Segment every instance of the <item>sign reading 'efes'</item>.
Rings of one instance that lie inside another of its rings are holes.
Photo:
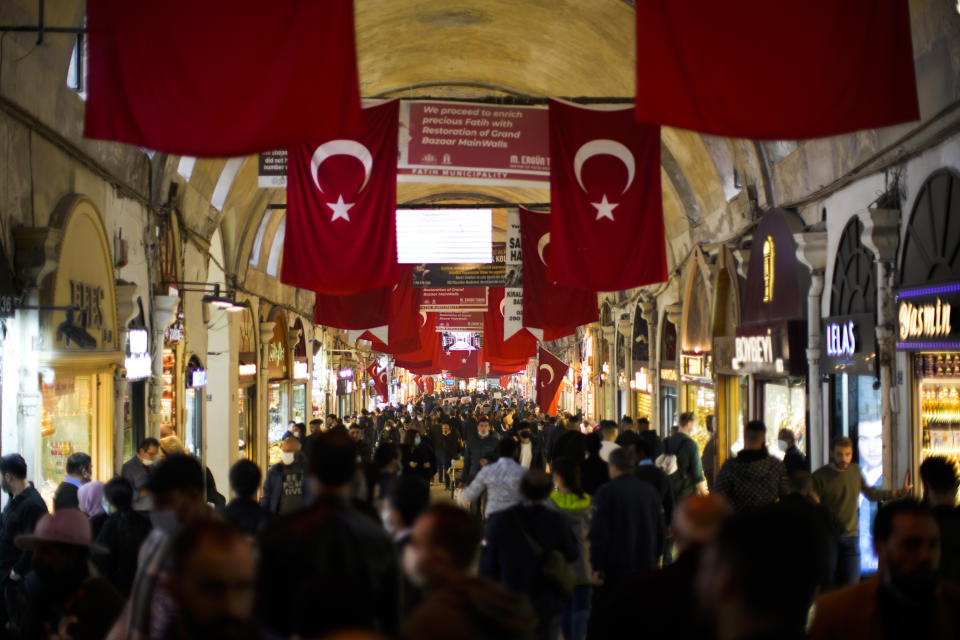
[[[955,349],[960,348],[960,324],[954,322],[952,314],[952,306],[956,304],[960,305],[960,283],[944,284],[909,288],[900,290],[897,295],[897,348],[902,349],[934,349],[938,348]]]
[[[823,323],[822,365],[827,372],[872,375],[874,371],[876,353],[875,322],[872,314],[857,314],[853,315],[826,318]]]

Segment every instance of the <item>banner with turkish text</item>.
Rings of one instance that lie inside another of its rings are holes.
[[[821,137],[917,120],[919,116],[908,0],[807,0],[803,2],[772,2],[768,0],[737,0],[733,2],[705,2],[701,0],[636,0],[636,120],[736,138],[792,140]]]
[[[525,327],[532,327],[555,332],[590,323],[598,320],[598,305],[596,293],[553,282],[547,277],[548,263],[548,246],[551,241],[550,214],[538,213],[521,208],[520,212],[523,267],[523,323]]]
[[[353,0],[327,0],[320,2],[277,0],[266,6],[259,0],[87,0],[88,77],[84,135],[88,138],[114,140],[172,154],[214,157],[241,156],[320,138],[333,138],[355,133],[362,128],[354,30]]]
[[[610,109],[586,108],[551,99],[549,104],[551,165],[551,239],[548,251],[548,274],[555,282],[593,291],[618,291],[665,281],[667,277],[666,251],[661,189],[660,127],[635,123],[631,108]]]
[[[327,294],[352,294],[396,284],[398,274],[395,219],[396,197],[397,100],[363,109],[365,130],[356,138],[324,139],[290,148],[284,247],[281,281],[286,284]]]
[[[509,360],[516,360],[532,357],[536,352],[537,340],[527,329],[522,329],[506,341],[503,337],[504,333],[505,313],[506,305],[504,288],[498,287],[491,287],[488,292],[488,308],[483,318],[484,346],[485,356],[489,358],[497,358]]]

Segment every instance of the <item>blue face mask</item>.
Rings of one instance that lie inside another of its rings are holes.
[[[102,499],[102,506],[104,510],[105,514],[110,515],[111,511],[109,503],[105,498],[103,501]]]
[[[421,443],[421,439],[420,437],[416,437],[414,443],[415,441],[415,446],[419,446]]]

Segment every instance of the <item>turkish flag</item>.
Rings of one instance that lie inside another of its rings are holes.
[[[635,123],[632,109],[592,109],[552,100],[549,104],[550,178],[552,207],[550,217],[551,236],[548,254],[548,276],[557,282],[592,291],[618,291],[665,281],[667,277],[666,251],[661,189],[660,127]]]
[[[536,213],[520,207],[521,242],[523,265],[523,325],[556,332],[562,330],[572,333],[572,328],[598,320],[598,306],[596,293],[552,282],[547,275],[547,248],[551,241],[550,224],[550,214]],[[601,261],[604,256],[597,256]]]
[[[335,295],[315,293],[314,324],[343,329],[368,329],[385,325],[389,321],[393,287],[389,286],[351,295]]]
[[[509,386],[510,380],[510,376],[508,375],[501,375],[499,381],[500,385],[502,388],[506,388]]]
[[[539,359],[536,383],[536,401],[542,412],[548,413],[552,406],[555,411],[555,399],[561,386],[564,377],[569,369],[567,365],[542,347],[539,350]]]
[[[311,139],[338,137],[362,129],[354,34],[353,0],[327,0],[320,2],[277,0],[266,5],[259,0],[87,0],[88,76],[84,136],[124,142],[167,153],[195,156],[238,156],[285,147]]]
[[[426,380],[426,390],[427,394],[433,394],[435,386],[435,381],[433,377],[428,377]]]
[[[537,339],[525,328],[514,335],[508,340],[504,341],[504,287],[488,287],[488,308],[484,315],[484,349],[485,357],[512,360],[525,359],[535,355],[537,346]]]
[[[477,378],[480,374],[480,364],[479,351],[467,351],[452,351],[443,358],[444,363],[448,365],[456,364],[456,367],[450,366],[443,366],[442,368],[448,371],[456,378]]]
[[[386,369],[379,372],[376,361],[374,361],[366,369],[371,378],[374,382],[374,385],[377,395],[386,400],[389,398],[387,375]]]
[[[757,139],[794,139],[818,137],[912,121],[919,118],[908,0],[807,0],[803,2],[772,2],[768,0],[737,0],[733,2],[705,2],[701,0],[636,0],[636,119],[641,122],[678,127],[723,136]]]
[[[422,289],[413,286],[412,265],[398,265],[398,270],[401,275],[398,283],[394,286],[375,290],[381,293],[376,297],[376,310],[382,311],[384,306],[379,295],[388,296],[385,313],[378,313],[379,324],[373,326],[387,326],[387,343],[369,331],[364,332],[358,338],[370,341],[372,350],[384,353],[396,354],[417,350],[420,346],[420,327],[427,319],[419,310],[422,297]],[[362,306],[366,293],[348,297],[356,299],[356,304]]]
[[[419,375],[413,376],[413,381],[417,387],[421,394],[425,389],[423,378]]]
[[[395,364],[409,371],[423,375],[427,375],[431,372],[440,373],[440,334],[436,332],[436,314],[428,313],[421,313],[422,324],[419,328],[420,340],[420,347],[412,351],[395,354]]]
[[[396,202],[398,128],[398,101],[363,109],[364,133],[352,139],[323,139],[289,148],[288,156],[287,209],[281,282],[289,285],[328,294],[352,294],[392,285],[398,282],[395,212]]]

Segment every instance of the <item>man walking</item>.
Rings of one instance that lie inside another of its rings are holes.
[[[736,512],[749,507],[756,507],[774,503],[789,492],[786,471],[783,463],[769,454],[765,445],[766,427],[762,421],[751,421],[746,426],[744,432],[744,448],[735,457],[724,462],[717,477],[715,489],[728,500]]]
[[[652,486],[635,476],[633,457],[624,448],[611,452],[609,466],[611,480],[599,488],[593,498],[595,512],[590,534],[590,556],[596,588],[587,638],[594,639],[610,637],[606,626],[612,618],[610,603],[619,586],[648,571],[655,566],[664,550],[665,526],[660,497]]]
[[[133,487],[134,509],[146,509],[147,503],[142,499],[149,476],[150,467],[154,464],[159,454],[160,444],[157,439],[150,437],[143,440],[138,446],[137,454],[123,464],[121,468],[121,476],[127,479]]]
[[[690,412],[680,414],[678,430],[664,442],[664,455],[675,457],[676,471],[670,474],[671,485],[673,489],[674,497],[677,503],[696,492],[702,494],[708,493],[699,449],[696,443],[690,436],[693,428],[694,414]]]
[[[71,508],[78,509],[79,505],[78,490],[85,484],[91,481],[92,475],[92,460],[88,454],[81,452],[70,454],[66,462],[66,474],[62,482],[57,488],[53,498],[53,504],[54,510]]]
[[[603,420],[600,424],[601,447],[599,455],[604,462],[608,462],[610,453],[614,450],[621,447],[616,442],[618,435],[618,429],[616,423],[611,420]]]
[[[549,497],[553,487],[552,478],[543,471],[533,470],[523,476],[520,487],[523,502],[498,513],[491,518],[487,531],[487,546],[481,561],[481,575],[497,581],[513,592],[526,595],[530,600],[540,620],[536,634],[538,640],[556,640],[560,629],[560,614],[564,610],[569,593],[565,593],[541,571],[546,555],[558,551],[568,563],[579,558],[579,545],[569,521],[563,513],[548,509],[544,503]]]
[[[831,513],[834,531],[830,540],[828,560],[828,576],[834,588],[858,583],[860,579],[860,556],[858,535],[859,527],[858,498],[862,494],[871,501],[891,500],[908,494],[912,488],[907,474],[903,487],[900,491],[878,489],[869,486],[863,476],[858,464],[852,462],[853,444],[849,437],[837,436],[831,442],[831,462],[813,473],[813,485],[822,505]]]
[[[520,484],[526,470],[517,461],[518,445],[513,439],[505,438],[499,442],[497,450],[499,457],[496,462],[485,466],[477,475],[464,492],[464,499],[476,502],[485,491],[487,496],[484,518],[488,519],[496,513],[509,508],[520,502]]]
[[[274,465],[268,470],[264,484],[261,505],[273,514],[286,514],[303,507],[307,501],[307,477],[304,459],[300,454],[301,448],[299,440],[290,432],[286,432],[283,437],[281,445],[281,462]]]

